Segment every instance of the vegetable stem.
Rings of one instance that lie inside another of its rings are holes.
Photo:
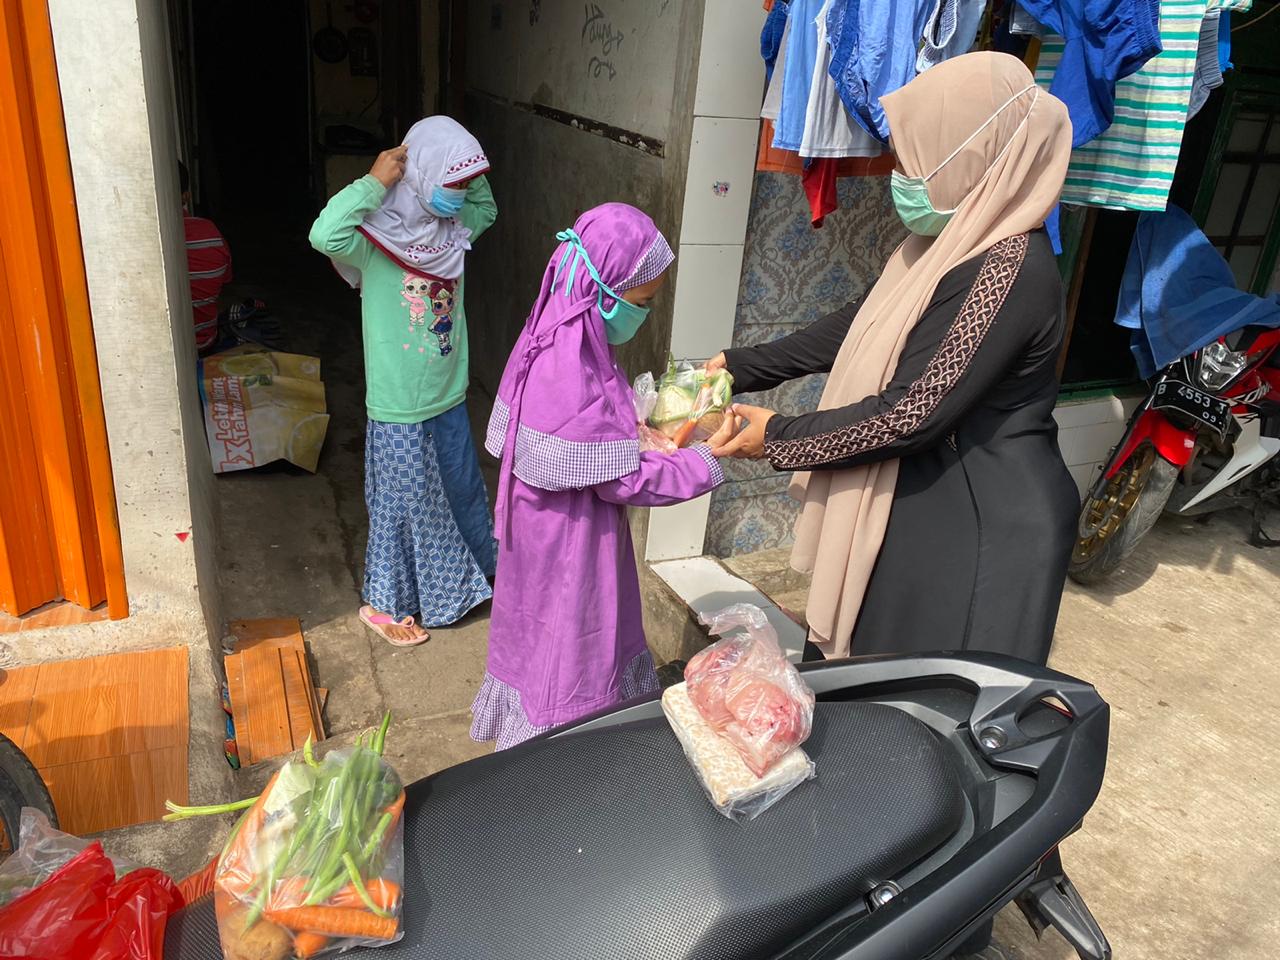
[[[377,905],[373,900],[366,887],[354,860],[349,853],[344,853],[342,859],[348,876],[352,884],[366,908],[373,913],[382,917],[390,917],[390,913]]]
[[[167,800],[165,806],[170,812],[161,819],[167,822],[174,822],[194,817],[218,815],[240,811],[252,807],[257,801],[257,796],[222,804],[198,806],[185,806],[176,804]]]

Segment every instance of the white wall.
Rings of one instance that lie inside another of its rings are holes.
[[[536,103],[661,140],[667,140],[676,73],[681,0],[600,0],[590,3],[550,0],[531,5],[527,0],[496,0],[473,7],[467,38],[466,63],[467,87],[516,103]]]
[[[101,0],[90,7],[77,0],[50,0],[49,7],[72,166],[119,514],[131,616],[112,628],[115,635],[186,642],[219,633],[212,505],[212,486],[195,378],[195,354],[180,212],[165,16],[162,0]]]
[[[760,123],[759,115],[764,83],[764,66],[758,53],[760,32],[765,15],[761,4],[739,0],[705,0],[695,93],[693,126],[677,254],[671,351],[678,358],[708,359],[731,344],[742,269]],[[698,556],[703,552],[711,497],[707,496],[683,505],[651,510],[644,554],[650,562]]]
[[[1092,483],[1116,443],[1120,440],[1129,416],[1139,400],[1135,398],[1123,399],[1109,397],[1087,401],[1062,403],[1055,409],[1054,414],[1059,426],[1059,443],[1062,454],[1075,481],[1082,494]]]

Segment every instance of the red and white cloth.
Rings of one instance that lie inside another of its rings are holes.
[[[197,350],[203,350],[213,345],[217,338],[219,313],[218,306],[222,287],[232,279],[232,263],[229,247],[214,223],[208,219],[186,216],[184,220],[185,234]]]

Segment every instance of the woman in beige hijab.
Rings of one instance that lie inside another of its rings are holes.
[[[1079,497],[1058,450],[1053,412],[1058,390],[1055,367],[1065,331],[1058,269],[1042,225],[1062,188],[1072,139],[1065,106],[1037,87],[1023,63],[1005,54],[972,53],[942,63],[882,100],[898,161],[892,184],[895,206],[912,233],[890,258],[879,280],[864,297],[790,337],[760,346],[727,351],[711,363],[728,367],[740,392],[756,392],[808,374],[831,372],[818,411],[791,417],[739,404],[743,430],[716,454],[766,458],[778,471],[797,471],[792,492],[803,502],[792,565],[814,575],[807,613],[813,643],[826,656],[946,650],[995,650],[1043,663],[1048,655],[1072,542]]]

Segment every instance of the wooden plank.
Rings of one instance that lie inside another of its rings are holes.
[[[244,685],[247,697],[248,721],[253,741],[255,761],[289,753],[293,749],[287,701],[279,649],[271,644],[258,644],[240,654],[244,659]]]
[[[281,649],[278,653],[280,658],[287,712],[289,718],[291,745],[293,750],[301,749],[308,737],[314,741],[320,739],[313,725],[314,715],[309,693],[313,689],[305,672],[304,658],[295,649]]]
[[[246,766],[253,764],[254,752],[250,728],[247,703],[248,699],[244,686],[243,673],[243,662],[240,655],[231,655],[224,658],[224,666],[228,687],[228,693],[232,710],[232,717],[235,728],[237,747],[242,763]]]
[[[237,640],[234,652],[242,653],[263,642],[282,644],[296,642],[299,646],[303,643],[300,621],[296,618],[263,618],[259,619],[232,621],[229,626],[232,634]]]
[[[25,749],[28,727],[32,711],[32,702],[39,668],[34,666],[4,671],[0,676],[0,731],[21,749]]]
[[[184,804],[188,802],[187,771],[187,746],[182,746],[102,758],[43,768],[39,771],[49,788],[64,831],[79,836],[157,820],[165,813],[165,799]]]

